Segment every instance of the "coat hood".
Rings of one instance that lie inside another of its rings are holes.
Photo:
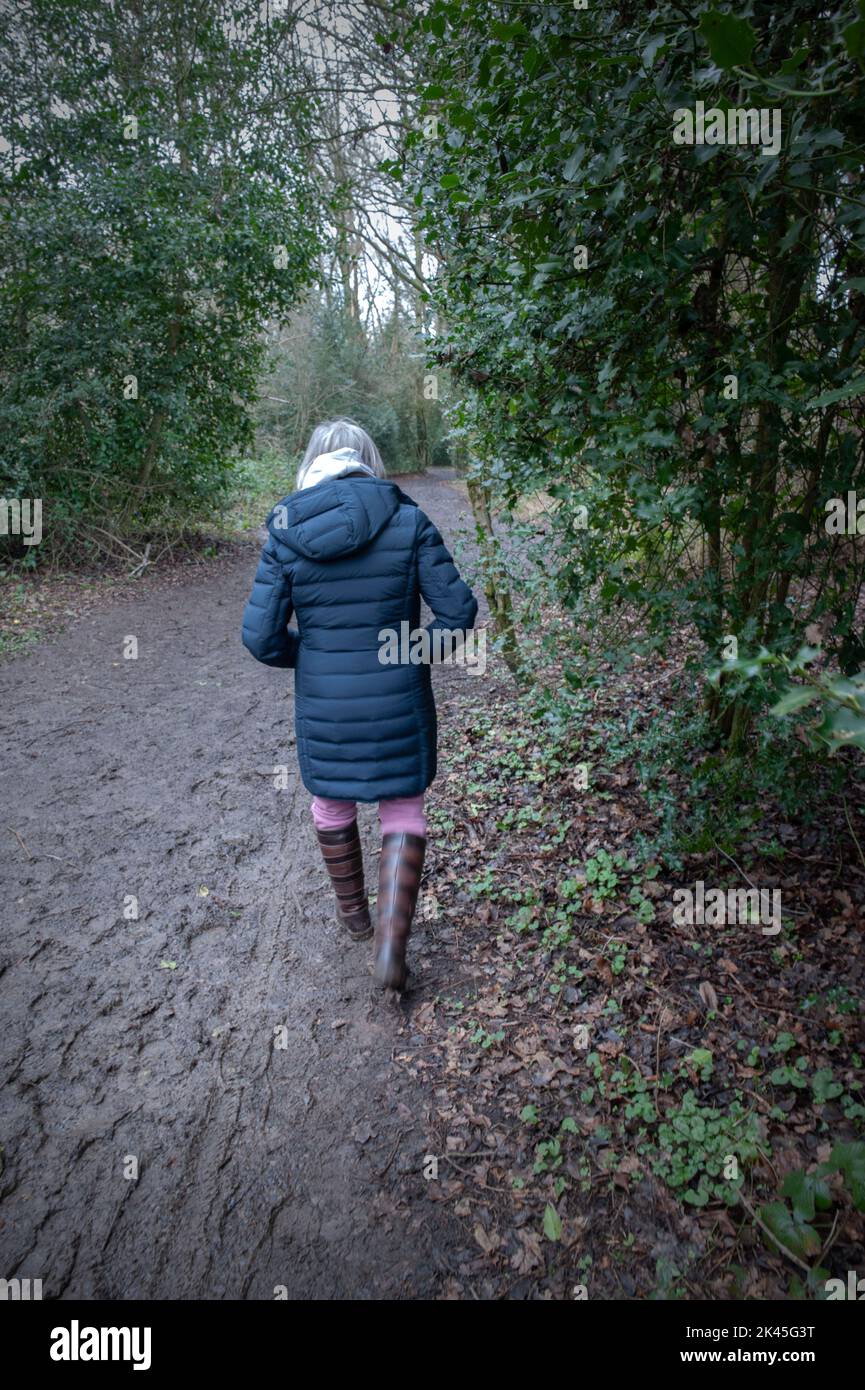
[[[347,447],[331,452],[326,452],[315,457],[303,472],[303,480],[297,490],[305,490],[328,478],[337,478],[348,473],[361,472],[371,477],[376,477],[374,470],[364,462],[361,455],[356,450]]]
[[[394,482],[360,475],[323,481],[305,490],[293,493],[275,506],[267,520],[267,528],[276,539],[302,555],[318,561],[340,558],[360,551],[372,541],[387,524],[402,502],[412,502]]]

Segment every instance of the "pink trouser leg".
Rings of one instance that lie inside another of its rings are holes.
[[[351,801],[331,799],[315,796],[311,804],[312,815],[316,829],[323,830],[339,829],[349,825],[356,819],[356,803]]]
[[[422,794],[413,797],[385,799],[379,802],[379,816],[382,835],[404,832],[427,838],[427,824],[424,812],[424,798]]]
[[[424,812],[424,798],[422,794],[414,797],[385,799],[379,803],[379,816],[382,834],[405,832],[427,837],[427,824]],[[312,802],[312,816],[317,829],[339,829],[352,823],[356,818],[356,802],[316,796]]]

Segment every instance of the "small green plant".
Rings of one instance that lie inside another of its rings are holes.
[[[553,1171],[561,1166],[564,1160],[561,1150],[561,1141],[557,1138],[537,1144],[535,1161],[533,1171],[537,1174]]]
[[[757,1117],[745,1111],[739,1102],[733,1102],[726,1112],[700,1105],[695,1092],[687,1090],[677,1111],[670,1114],[658,1127],[658,1146],[652,1166],[654,1171],[687,1203],[702,1207],[712,1200],[719,1200],[729,1205],[735,1203],[743,1178],[742,1167],[757,1157],[760,1131]],[[738,1176],[728,1176],[732,1165]]]
[[[617,975],[621,974],[625,967],[627,956],[627,943],[619,941],[615,941],[610,944],[610,968],[613,975]]]
[[[471,1035],[470,1040],[485,1050],[488,1050],[498,1043],[502,1042],[505,1036],[504,1029],[495,1033],[491,1033],[479,1024]]]
[[[786,1065],[776,1068],[770,1073],[769,1078],[773,1085],[781,1087],[788,1086],[798,1090],[806,1090],[810,1082],[805,1074],[808,1067],[807,1058],[801,1056],[793,1066]]]
[[[590,897],[598,901],[609,901],[623,894],[639,922],[648,923],[655,919],[655,908],[640,884],[657,876],[659,869],[658,863],[649,863],[642,868],[622,850],[611,852],[601,848],[586,863],[581,873],[564,881],[560,894],[565,905],[579,895],[585,904],[585,898]]]
[[[613,897],[619,882],[619,875],[617,871],[624,863],[625,857],[621,850],[612,855],[602,848],[585,864],[584,875],[586,883],[591,886],[593,897],[600,899],[607,899]]]
[[[836,1221],[835,1206],[827,1178],[840,1173],[843,1186],[857,1211],[865,1213],[865,1142],[838,1143],[833,1147],[828,1160],[811,1171],[800,1169],[788,1173],[781,1188],[779,1198],[760,1207],[758,1212],[759,1220],[774,1242],[790,1255],[806,1264],[820,1256],[829,1233]],[[798,1278],[791,1289],[795,1296],[803,1297],[808,1293],[825,1296],[824,1286],[829,1272],[819,1267],[811,1267],[804,1284]]]

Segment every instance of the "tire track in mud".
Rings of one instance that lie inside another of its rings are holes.
[[[273,1298],[277,1285],[298,1298],[434,1298],[462,1243],[444,1203],[430,1200],[421,1172],[429,1097],[391,1058],[411,1043],[411,1017],[428,979],[441,991],[459,971],[448,926],[415,930],[413,992],[400,1010],[387,1009],[371,990],[368,944],[348,946],[337,930],[294,753],[290,675],[258,666],[239,644],[240,619],[258,556],[252,545],[248,557],[212,574],[88,614],[56,640],[0,667],[3,931],[0,941],[0,1277],[42,1278],[45,1298]],[[405,485],[448,538],[466,511],[455,489],[414,478]],[[360,816],[368,878],[374,891],[378,842],[374,807]],[[434,673],[437,691],[473,677],[451,668]],[[137,636],[138,660],[123,659],[123,641]],[[286,788],[274,787],[274,767],[287,765]]]

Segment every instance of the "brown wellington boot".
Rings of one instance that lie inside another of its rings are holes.
[[[417,901],[427,839],[413,833],[399,832],[383,835],[379,872],[379,888],[374,950],[374,978],[381,987],[402,991],[407,979],[406,950],[411,924]]]
[[[317,835],[327,869],[337,897],[339,923],[345,927],[353,941],[367,940],[373,932],[364,882],[362,852],[357,824],[354,820],[350,825],[334,830],[317,830]]]

